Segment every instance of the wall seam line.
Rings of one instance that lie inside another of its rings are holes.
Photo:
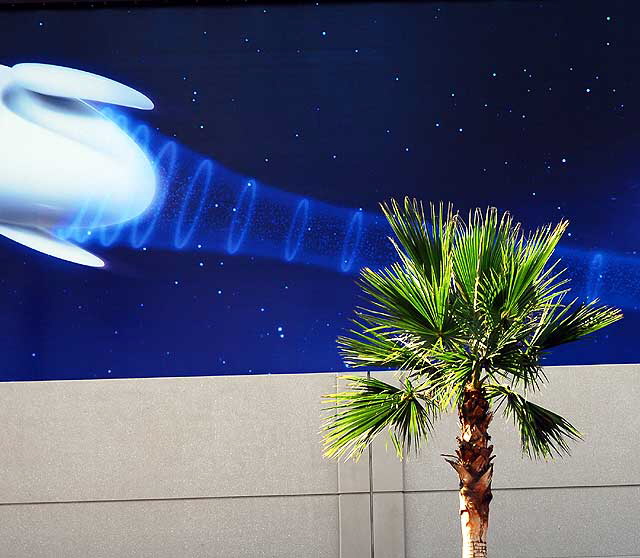
[[[63,500],[46,501],[0,502],[0,506],[43,505],[72,504],[115,503],[140,502],[192,501],[199,500],[220,500],[243,499],[284,498],[319,497],[333,497],[340,496],[344,494],[369,494],[369,491],[355,491],[346,493],[335,492],[313,493],[283,494],[241,495],[205,496],[171,497],[137,498],[118,498]]]

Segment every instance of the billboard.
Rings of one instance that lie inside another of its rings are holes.
[[[571,273],[575,295],[622,307],[626,320],[548,357],[548,365],[638,362],[640,354],[635,342],[640,294],[637,224],[640,198],[637,163],[640,83],[633,61],[640,51],[632,26],[632,5],[616,13],[597,4],[539,2],[516,4],[377,3],[232,6],[185,6],[7,10],[0,12],[0,262],[2,380],[56,379],[334,371],[343,369],[334,339],[346,329],[359,292],[354,284],[359,268],[386,266],[394,257],[378,202],[407,195],[427,201],[452,201],[460,211],[491,205],[510,210],[529,229],[566,216],[572,224],[558,252]]]

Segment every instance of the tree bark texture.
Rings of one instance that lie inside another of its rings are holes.
[[[487,558],[487,537],[489,514],[489,505],[492,498],[491,485],[493,470],[493,446],[489,445],[490,437],[487,431],[492,418],[488,402],[481,388],[467,388],[458,410],[460,433],[456,455],[447,460],[459,475],[459,486],[460,514],[463,544],[462,558]]]

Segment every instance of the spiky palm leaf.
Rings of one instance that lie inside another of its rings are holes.
[[[329,416],[325,427],[326,453],[327,457],[342,457],[358,459],[366,448],[377,434],[387,428],[399,456],[413,448],[417,449],[426,438],[432,427],[433,421],[437,413],[437,408],[430,399],[416,390],[411,381],[407,378],[402,387],[396,387],[375,378],[352,376],[345,376],[341,379],[347,380],[352,391],[338,393],[324,396],[333,403],[331,410],[336,412],[333,416]]]
[[[566,419],[528,400],[505,385],[497,384],[487,384],[485,390],[488,398],[496,403],[497,409],[504,405],[504,412],[507,417],[512,418],[515,425],[519,429],[522,451],[531,457],[544,458],[559,456],[569,453],[568,441],[580,439],[582,435]]]
[[[574,341],[622,318],[616,308],[598,307],[595,301],[586,304],[566,303],[568,279],[552,255],[569,223],[563,220],[555,226],[547,225],[527,235],[508,213],[501,214],[494,208],[471,211],[466,219],[456,214],[451,205],[431,205],[428,217],[420,202],[406,198],[402,205],[393,200],[381,206],[395,236],[392,240],[399,261],[381,270],[362,269],[359,283],[369,303],[357,309],[354,330],[337,340],[346,363],[351,367],[394,368],[400,371],[401,387],[397,388],[375,379],[350,378],[351,391],[327,396],[332,411],[324,427],[326,455],[357,457],[381,430],[390,429],[400,454],[424,440],[439,412],[458,405],[466,388],[480,389],[519,426],[523,451],[533,457],[547,457],[567,452],[567,443],[579,434],[565,419],[527,400],[517,389],[532,391],[540,389],[546,380],[540,361],[546,351],[561,344]]]

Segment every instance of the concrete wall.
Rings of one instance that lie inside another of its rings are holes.
[[[370,484],[368,455],[356,464],[337,464],[320,457],[320,395],[336,390],[335,374],[303,374],[299,375],[250,376],[0,383],[0,558],[203,557],[365,558],[370,556]],[[569,417],[583,432],[587,441],[576,445],[571,458],[551,463],[533,463],[520,457],[517,436],[506,422],[496,418],[493,429],[496,457],[491,533],[492,557],[640,557],[640,414],[636,410],[640,396],[640,365],[557,367],[548,369],[551,388],[542,395],[541,402]],[[381,440],[371,451],[375,558],[458,556],[459,524],[455,473],[439,457],[455,448],[456,425],[452,417],[443,421],[429,448],[418,457],[400,463]]]

